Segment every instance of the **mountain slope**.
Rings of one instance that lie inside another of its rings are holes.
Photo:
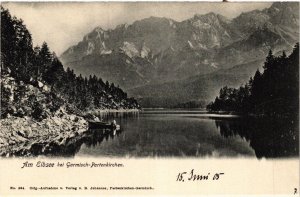
[[[31,116],[38,119],[42,119],[56,112],[62,106],[66,106],[70,113],[83,114],[89,111],[104,109],[134,109],[138,108],[138,104],[134,98],[128,98],[126,92],[108,81],[104,82],[99,78],[95,76],[89,78],[85,78],[80,75],[76,76],[73,71],[68,68],[64,70],[63,66],[54,53],[51,53],[46,42],[44,42],[41,47],[33,47],[31,34],[21,19],[11,16],[9,11],[1,6],[1,79],[1,118],[5,118],[10,115],[23,117],[24,116]]]
[[[218,93],[221,87],[225,86],[236,87],[247,82],[257,69],[261,69],[264,59],[254,61],[245,64],[237,65],[229,69],[222,69],[213,73],[191,77],[186,79],[163,83],[164,84],[149,85],[128,90],[129,95],[135,95],[136,98],[143,107],[172,107],[180,103],[189,101],[196,100],[202,103],[206,104],[214,98]]]
[[[242,13],[234,19],[228,19],[220,14],[210,13],[202,15],[195,14],[192,18],[179,22],[167,18],[151,17],[137,21],[129,25],[125,24],[118,26],[114,29],[104,30],[99,26],[84,37],[82,41],[65,51],[60,58],[66,66],[73,68],[76,73],[81,73],[85,76],[92,74],[100,75],[104,80],[109,80],[126,89],[144,89],[156,84],[164,85],[174,83],[178,80],[188,83],[192,76],[201,76],[214,77],[217,71],[231,68],[236,65],[247,65],[264,58],[271,48],[275,54],[280,53],[284,50],[289,51],[299,39],[299,2],[274,2],[272,6],[263,10],[254,10],[250,12]],[[198,99],[199,93],[202,87],[195,89],[196,94],[180,88],[177,93],[189,98]],[[229,83],[234,83],[235,77],[225,79]],[[244,73],[247,77],[253,74],[244,69]],[[131,91],[133,96],[138,96],[135,91]],[[207,83],[213,83],[207,78]],[[166,97],[172,96],[172,94],[166,94]],[[215,91],[211,91],[208,96]]]

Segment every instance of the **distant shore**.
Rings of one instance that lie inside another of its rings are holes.
[[[142,110],[138,109],[98,109],[94,110],[90,110],[84,113],[87,114],[102,113],[124,113],[135,112],[139,112]]]

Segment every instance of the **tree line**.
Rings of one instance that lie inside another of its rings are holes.
[[[294,47],[292,52],[288,57],[284,51],[281,56],[274,56],[272,50],[269,51],[263,66],[263,73],[257,70],[253,78],[251,77],[248,83],[238,88],[230,88],[226,86],[220,89],[219,96],[206,107],[210,111],[230,111],[249,114],[249,113],[272,116],[291,115],[297,115],[299,107],[299,42]]]
[[[120,108],[139,108],[137,101],[133,98],[128,98],[127,93],[113,83],[105,82],[100,78],[96,76],[83,77],[80,75],[76,75],[70,68],[64,69],[63,65],[54,52],[51,52],[46,42],[43,43],[41,47],[37,46],[33,47],[31,34],[22,20],[12,16],[9,11],[1,6],[1,77],[9,73],[16,81],[20,86],[20,83],[31,84],[36,86],[41,82],[48,85],[51,89],[51,92],[62,98],[67,103],[72,105],[79,110],[111,108],[117,109]],[[5,104],[5,100],[1,100],[1,104]],[[24,93],[24,91],[20,90],[20,94]],[[7,98],[7,95],[1,95],[3,96]]]

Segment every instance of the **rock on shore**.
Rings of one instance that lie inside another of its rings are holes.
[[[78,137],[88,130],[88,125],[87,121],[83,118],[75,115],[68,114],[61,110],[59,110],[52,116],[42,120],[40,122],[26,116],[22,118],[13,116],[0,120],[1,129],[0,132],[0,156],[7,156],[7,157],[15,155],[20,156],[28,156],[42,154],[46,154],[47,152],[56,151],[52,148],[57,147],[64,146],[67,142],[73,138]]]

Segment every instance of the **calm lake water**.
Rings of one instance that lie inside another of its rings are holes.
[[[121,127],[120,131],[90,130],[80,142],[77,142],[70,155],[74,155],[77,157],[86,156],[99,157],[103,156],[122,157],[211,157],[217,158],[222,157],[255,157],[259,158],[296,157],[299,155],[299,143],[298,120],[288,119],[261,119],[245,118],[225,116],[219,117],[215,115],[210,115],[203,111],[192,110],[188,111],[179,110],[173,111],[160,110],[147,111],[136,113],[123,113],[101,114],[102,118],[107,121],[116,120]]]

